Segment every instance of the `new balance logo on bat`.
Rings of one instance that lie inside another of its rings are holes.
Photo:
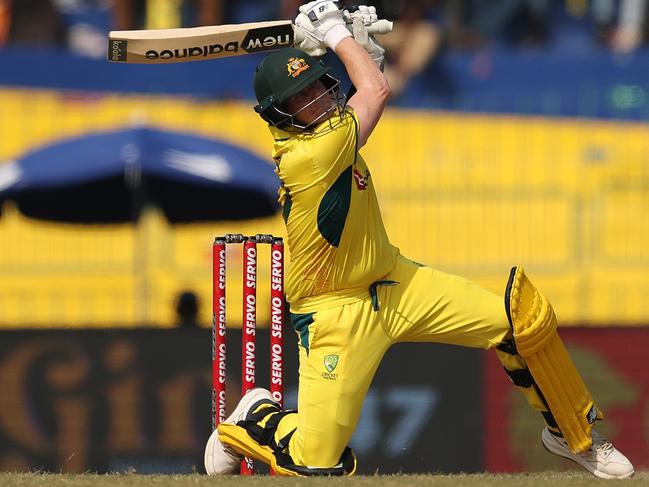
[[[293,28],[290,24],[281,26],[253,29],[250,30],[242,42],[243,49],[247,52],[255,52],[269,50],[279,49],[283,47],[287,47],[293,44],[294,36]]]
[[[170,59],[174,58],[179,59],[189,57],[206,57],[224,52],[235,53],[239,51],[239,42],[229,42],[224,45],[216,44],[205,46],[177,49],[169,50],[171,49],[160,50],[162,51],[150,50],[146,51],[145,57],[149,59]]]
[[[247,45],[244,46],[244,49],[248,52],[253,52],[261,50],[273,49],[280,48],[286,46],[290,46],[292,43],[292,38],[289,34],[284,36],[270,37],[262,38],[250,39]]]
[[[223,44],[213,44],[209,45],[175,49],[153,50],[146,51],[145,57],[149,59],[176,59],[214,56],[223,53],[225,54],[236,55],[241,49],[247,53],[278,49],[292,45],[293,41],[293,31],[289,25],[290,32],[281,33],[268,35],[268,29],[257,29],[250,31],[241,43],[237,41],[233,41]]]

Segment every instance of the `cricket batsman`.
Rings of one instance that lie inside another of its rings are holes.
[[[546,422],[540,438],[547,451],[572,460],[600,478],[628,478],[635,472],[630,461],[592,428],[595,421],[603,418],[557,333],[557,323],[552,306],[519,266],[512,268],[503,298],[467,280],[406,259],[389,240],[381,218],[371,172],[359,151],[366,144],[380,118],[391,92],[381,70],[384,50],[365,28],[377,20],[374,8],[364,7],[349,15],[353,20],[353,37],[347,28],[337,1],[319,0],[302,5],[295,21],[307,35],[299,49],[287,48],[270,54],[259,65],[253,82],[258,103],[255,110],[268,124],[275,141],[273,156],[281,183],[280,196],[287,233],[291,264],[287,278],[287,298],[299,344],[299,386],[297,411],[280,410],[267,390],[258,388],[246,393],[232,414],[211,434],[204,455],[208,475],[234,473],[244,456],[264,462],[282,476],[352,475],[356,470],[356,457],[347,445],[357,425],[363,401],[383,355],[396,342],[431,342],[495,349],[509,377]],[[340,58],[356,90],[347,101],[340,91],[340,82],[329,74],[330,69],[311,55],[322,55],[328,47]]]

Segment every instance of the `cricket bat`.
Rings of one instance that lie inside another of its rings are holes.
[[[108,61],[141,64],[162,64],[215,59],[275,50],[299,44],[304,38],[303,31],[289,20],[281,20],[239,24],[185,28],[117,31],[110,31],[108,41]],[[382,34],[392,31],[392,21],[380,20],[367,27],[368,34]],[[351,23],[347,24],[351,31]]]

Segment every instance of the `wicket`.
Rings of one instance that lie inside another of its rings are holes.
[[[283,338],[284,316],[284,247],[282,238],[264,234],[246,237],[240,234],[228,234],[215,238],[213,246],[213,316],[212,341],[212,431],[221,422],[225,420],[226,372],[226,244],[243,244],[243,306],[241,375],[242,395],[254,387],[256,383],[256,355],[257,265],[257,244],[269,244],[271,248],[270,258],[271,262],[270,327],[270,390],[274,400],[283,406],[284,387],[283,380]],[[241,475],[253,475],[253,464],[251,459],[246,458],[241,462]]]

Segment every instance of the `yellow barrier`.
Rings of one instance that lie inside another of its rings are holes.
[[[649,324],[649,202],[649,136],[648,125],[580,120],[472,115],[389,110],[363,151],[375,180],[388,233],[406,256],[468,277],[501,294],[511,265],[522,264],[554,305],[561,324]],[[0,326],[172,326],[175,322],[174,300],[183,289],[196,292],[201,302],[199,321],[206,326],[211,322],[211,246],[214,236],[225,233],[285,233],[280,216],[253,221],[171,226],[155,209],[147,210],[138,225],[79,226],[29,220],[7,203],[0,218]],[[44,91],[0,90],[0,161],[16,159],[25,151],[63,138],[139,124],[214,136],[242,145],[270,160],[271,140],[264,123],[256,117],[249,104],[119,95],[96,97]],[[240,322],[240,251],[229,254],[233,274],[227,297],[231,322]],[[260,255],[260,302],[267,300],[267,255]],[[265,323],[269,312],[261,307],[258,318]]]

